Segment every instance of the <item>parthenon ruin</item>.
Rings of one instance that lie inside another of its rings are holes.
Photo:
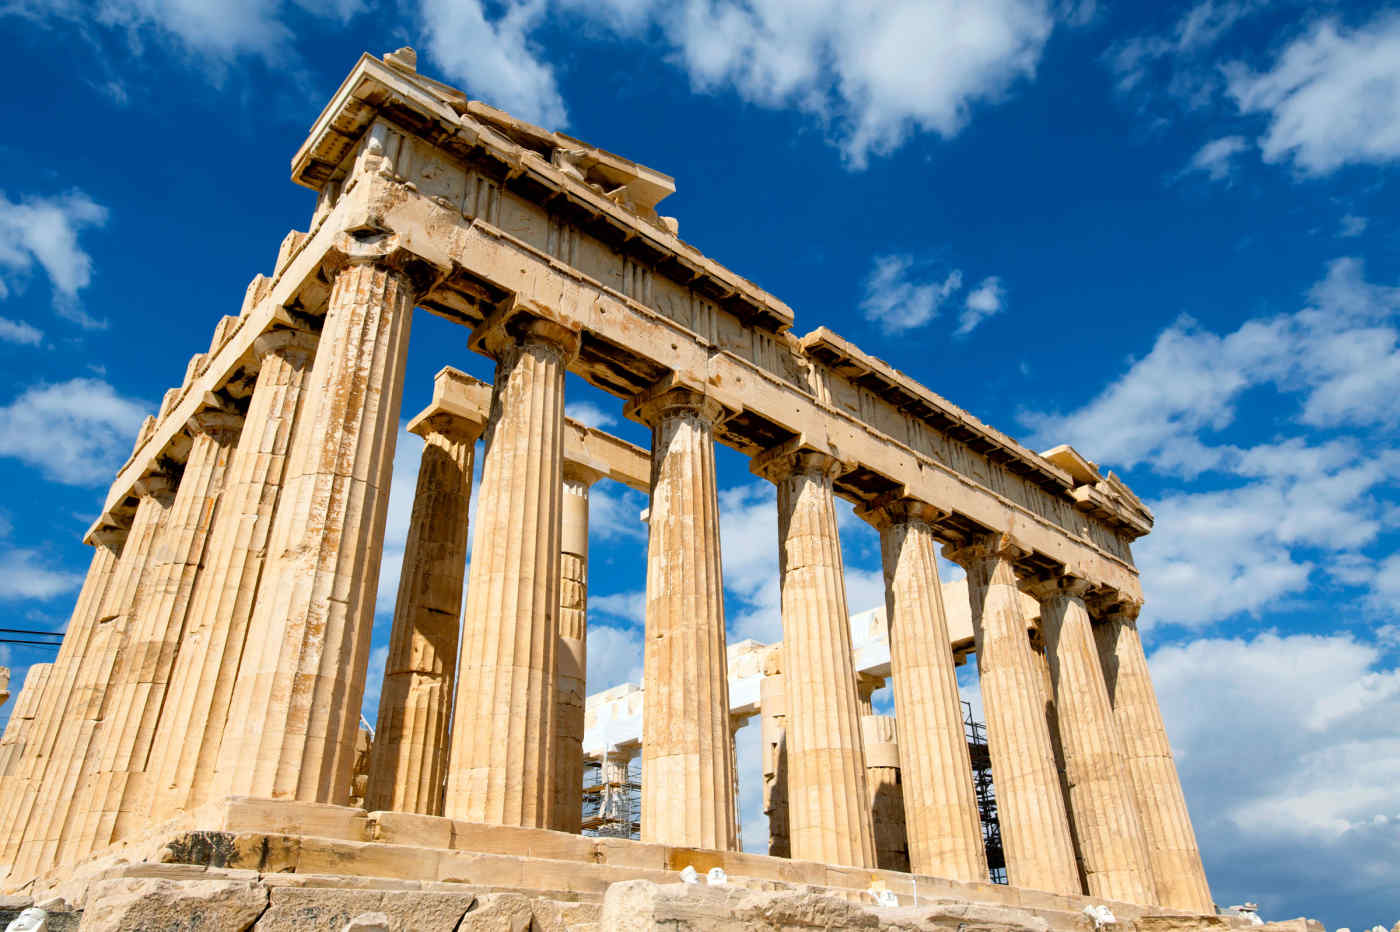
[[[1122,918],[1215,914],[1136,624],[1142,596],[1130,544],[1151,530],[1152,514],[1119,479],[1063,445],[1037,454],[822,326],[797,337],[791,308],[678,238],[678,222],[656,212],[673,179],[570,137],[530,125],[418,73],[412,50],[359,59],[292,160],[292,180],[318,193],[308,231],[286,234],[271,275],[253,278],[239,314],[224,317],[140,433],[86,537],[93,556],[56,661],[29,673],[0,750],[0,867],[7,889],[85,890],[101,878],[140,877],[139,865],[283,874],[597,894],[619,880],[673,881],[684,866],[723,868],[733,885],[805,884],[849,895],[877,887],[904,905],[934,895],[1069,915],[1105,902]],[[463,326],[463,346],[496,361],[492,385],[445,367],[435,380],[432,404],[408,423],[424,444],[367,773],[356,786],[360,724],[411,322],[417,308]],[[649,495],[643,682],[586,704],[589,487],[616,480]],[[738,450],[777,491],[782,637],[732,669],[726,637],[715,444]],[[615,762],[640,756],[640,840],[581,835],[584,761]],[[763,722],[773,843],[768,855],[738,852],[734,727],[753,714]],[[978,671],[1008,885],[991,879],[954,665],[972,659]],[[838,497],[880,532],[885,607],[850,624],[836,514]],[[565,372],[621,399],[625,416],[651,428],[649,451],[565,418]],[[869,690],[889,682],[894,720],[872,714]],[[938,553],[966,569],[966,583],[940,583]]]

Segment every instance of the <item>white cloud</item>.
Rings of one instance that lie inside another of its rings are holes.
[[[1347,29],[1333,19],[1322,20],[1285,47],[1269,69],[1257,72],[1237,62],[1226,67],[1228,90],[1241,112],[1266,115],[1270,123],[1259,143],[1265,162],[1290,162],[1307,175],[1326,174],[1344,165],[1363,163],[1385,164],[1400,158],[1400,15],[1392,11],[1380,14],[1360,28]]]
[[[1288,596],[1302,594],[1321,570],[1342,586],[1363,585],[1376,575],[1365,552],[1396,519],[1376,498],[1400,478],[1400,453],[1392,434],[1400,419],[1392,400],[1400,391],[1400,290],[1366,283],[1358,261],[1333,261],[1325,278],[1310,290],[1308,306],[1294,313],[1252,319],[1222,337],[1184,317],[1159,335],[1151,351],[1085,406],[1067,415],[1023,414],[1038,449],[1065,441],[1118,468],[1144,467],[1170,480],[1150,503],[1158,517],[1154,533],[1134,547],[1148,596],[1147,619],[1200,626],[1244,612],[1257,614]],[[1238,430],[1274,436],[1251,445],[1215,442],[1214,435],[1233,427],[1247,393],[1270,392],[1279,402],[1249,406],[1249,421]]]
[[[919,272],[915,260],[910,255],[887,255],[876,258],[865,284],[865,292],[860,307],[865,319],[876,323],[887,333],[898,333],[926,324],[936,316],[942,304],[963,285],[961,270],[951,270],[942,281],[929,281]]]
[[[1257,901],[1271,919],[1307,913],[1334,927],[1347,923],[1364,928],[1393,917],[1379,911],[1394,908],[1393,890],[1400,886],[1400,841],[1393,824],[1400,812],[1400,742],[1392,725],[1400,713],[1400,670],[1382,665],[1378,646],[1343,635],[1280,635],[1269,631],[1250,639],[1208,638],[1156,649],[1150,661],[1163,714],[1174,749],[1217,902]],[[1220,717],[1220,709],[1230,709],[1227,723]]]
[[[587,668],[586,677],[588,693],[592,694],[626,682],[640,683],[642,678],[643,656],[643,637],[640,629],[609,626],[590,622],[587,633]]]
[[[1342,217],[1338,235],[1343,238],[1351,238],[1359,236],[1367,229],[1368,221],[1367,217],[1348,214]]]
[[[635,42],[662,42],[698,91],[732,91],[748,102],[771,108],[793,108],[817,118],[833,135],[852,167],[864,167],[869,157],[890,152],[916,131],[951,137],[965,125],[974,106],[1000,100],[1018,80],[1032,77],[1056,18],[1046,0],[892,0],[876,10],[835,0],[689,0],[667,4],[654,0],[608,0],[602,3],[556,0],[553,8]],[[508,0],[497,17],[488,17],[481,1],[419,0],[429,54],[450,74],[495,104],[553,127],[567,120],[559,77],[531,36],[549,20],[549,0]],[[1062,5],[1058,15],[1071,22],[1083,21],[1081,7]]]
[[[227,64],[244,55],[254,55],[284,67],[292,57],[293,31],[285,21],[293,9],[342,24],[367,7],[363,0],[295,0],[289,3],[278,0],[242,0],[236,3],[217,3],[194,0],[99,0],[95,4],[78,0],[13,0],[3,10],[37,20],[64,19],[86,32],[97,26],[125,33],[130,51],[139,54],[152,38],[203,59],[206,75],[218,80]],[[127,92],[110,80],[104,90],[122,102]]]
[[[28,599],[45,600],[75,590],[83,579],[82,574],[67,572],[57,568],[48,555],[32,549],[0,549],[0,600],[24,600]]]
[[[89,227],[101,228],[106,222],[109,211],[81,191],[75,190],[57,197],[27,197],[13,203],[0,191],[0,298],[6,297],[10,290],[22,286],[36,263],[43,269],[52,285],[54,308],[62,315],[86,327],[95,328],[105,327],[105,323],[88,316],[79,305],[77,294],[91,282],[92,259],[78,242],[80,232]]]
[[[530,39],[530,33],[543,23],[547,9],[546,0],[505,0],[498,16],[489,18],[482,0],[420,0],[419,12],[423,22],[424,50],[444,71],[447,78],[460,82],[464,90],[516,115],[551,129],[565,128],[568,120],[567,109],[546,54]]]
[[[589,616],[599,614],[632,622],[639,625],[645,623],[646,595],[645,591],[628,591],[602,595],[589,595]]]
[[[1202,146],[1193,156],[1188,164],[1186,172],[1200,172],[1205,174],[1213,181],[1227,180],[1233,174],[1235,157],[1249,147],[1244,137],[1235,135],[1216,139]]]
[[[1005,290],[999,277],[991,276],[986,278],[966,297],[955,335],[966,335],[988,318],[1002,311],[1005,305]]]
[[[387,644],[372,648],[368,663],[364,692],[362,700],[361,714],[370,723],[371,727],[377,727],[377,714],[389,649]]]
[[[148,406],[120,395],[108,384],[97,379],[77,378],[62,383],[33,385],[8,405],[0,406],[0,456],[11,456],[35,468],[49,480],[76,485],[94,485],[108,480],[128,455]]]
[[[424,444],[422,438],[405,430],[401,423],[396,442],[385,533],[376,602],[376,615],[384,617],[386,627],[394,611],[403,556],[411,520],[417,480],[417,474]]]
[[[604,428],[617,424],[617,418],[597,405],[590,402],[571,402],[566,404],[565,415],[589,427],[598,428]]]
[[[1215,94],[1219,81],[1215,69],[1197,67],[1196,58],[1211,48],[1245,18],[1265,5],[1265,0],[1202,0],[1183,14],[1166,34],[1137,36],[1113,43],[1105,57],[1110,69],[1117,75],[1117,87],[1122,93],[1154,90],[1150,77],[1165,64],[1166,75],[1160,84],[1168,94],[1192,107],[1203,105]]]
[[[6,318],[0,317],[0,341],[36,346],[40,345],[43,339],[43,332],[24,321],[13,321]]]

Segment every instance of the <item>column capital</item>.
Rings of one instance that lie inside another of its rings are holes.
[[[870,702],[874,692],[878,691],[885,686],[885,678],[873,674],[857,671],[857,690],[860,701],[866,703]]]
[[[426,439],[435,434],[456,442],[473,443],[484,433],[485,424],[448,412],[440,412],[414,419],[408,426],[408,431]]]
[[[999,558],[1013,563],[1027,556],[1030,551],[1021,545],[1011,534],[993,532],[971,537],[961,545],[948,545],[943,548],[943,554],[948,560],[966,568],[971,564],[994,558]]]
[[[1093,587],[1091,582],[1079,577],[1065,574],[1041,576],[1027,580],[1023,585],[1024,590],[1042,602],[1061,597],[1083,600]]]
[[[1120,623],[1131,624],[1135,623],[1143,606],[1143,602],[1124,596],[1116,590],[1108,590],[1092,594],[1086,602],[1094,623]]]
[[[370,265],[388,270],[403,276],[409,283],[415,295],[421,295],[446,274],[444,270],[405,247],[397,233],[379,230],[358,230],[339,233],[334,239],[323,260],[322,271],[327,281],[332,281],[343,270],[354,265]]]
[[[166,498],[172,497],[178,484],[173,477],[166,473],[160,472],[152,472],[143,476],[134,483],[134,489],[140,497]]]
[[[319,335],[310,331],[283,327],[275,327],[259,335],[253,342],[253,350],[260,363],[270,354],[291,356],[302,354],[308,359],[315,353],[319,340]]]
[[[244,424],[244,417],[234,412],[211,406],[199,408],[187,421],[186,428],[191,437],[202,435],[208,435],[223,442],[230,442],[236,439]]]
[[[855,514],[879,530],[883,530],[894,525],[922,522],[932,527],[950,513],[918,499],[905,495],[900,489],[880,496],[869,502],[856,508]]]
[[[713,429],[734,413],[703,389],[681,383],[672,376],[667,376],[626,403],[623,414],[629,418],[653,427],[669,417],[684,416],[694,416],[709,423]]]
[[[563,467],[562,475],[565,483],[575,483],[590,487],[599,480],[605,477],[607,473],[585,463],[570,460],[566,458]]]
[[[539,303],[511,295],[501,302],[471,334],[468,344],[472,350],[497,359],[519,346],[546,345],[558,349],[565,365],[576,356],[580,347],[580,333],[577,326],[567,321],[553,309]]]
[[[815,474],[824,478],[833,478],[845,471],[847,467],[839,458],[831,453],[817,449],[808,443],[800,436],[758,454],[750,461],[750,471],[772,482],[777,483],[798,474]]]

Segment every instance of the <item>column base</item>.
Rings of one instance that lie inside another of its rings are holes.
[[[903,907],[956,904],[1016,911],[1005,928],[1036,928],[1043,919],[1052,930],[1082,930],[1084,906],[1107,904],[1121,923],[1152,917],[1157,931],[1233,928],[1235,920],[985,883],[968,883],[884,870],[847,868],[759,855],[467,822],[450,818],[231,796],[168,822],[143,837],[109,847],[75,869],[52,872],[15,891],[41,902],[58,896],[77,909],[120,893],[164,896],[172,890],[146,880],[179,885],[216,881],[258,886],[271,891],[272,901],[300,898],[332,903],[354,891],[383,898],[411,893],[479,895],[509,892],[557,903],[601,903],[611,886],[625,880],[674,885],[687,865],[703,875],[713,867],[723,868],[734,890],[833,896],[844,903],[874,907],[868,892],[878,882],[895,895],[901,907],[872,910],[912,918]],[[732,896],[716,900],[719,909],[742,908]],[[657,902],[675,899],[667,892]]]

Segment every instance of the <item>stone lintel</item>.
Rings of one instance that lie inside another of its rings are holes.
[[[598,478],[608,478],[645,493],[650,489],[650,453],[615,436],[565,417],[564,445],[566,478],[584,479],[589,473]],[[408,431],[422,435],[432,424],[445,419],[467,425],[462,429],[484,431],[490,409],[492,385],[451,367],[444,367],[434,378],[433,401],[409,422]]]
[[[750,472],[775,483],[799,472],[814,472],[833,479],[850,470],[850,464],[843,461],[835,450],[800,435],[762,452],[750,460]]]
[[[965,568],[969,562],[993,556],[999,556],[1014,563],[1028,556],[1031,551],[1011,534],[991,532],[971,538],[959,545],[946,545],[943,549],[943,557]]]
[[[1082,599],[1094,588],[1088,580],[1068,574],[1052,574],[1030,578],[1023,583],[1023,589],[1043,602],[1057,597],[1065,597]]]
[[[869,523],[877,529],[882,530],[892,524],[907,521],[921,521],[935,527],[942,518],[947,517],[948,512],[935,506],[908,495],[905,489],[898,489],[875,498],[866,504],[857,506],[855,510],[856,515]]]
[[[577,356],[580,340],[579,327],[564,313],[527,297],[509,296],[500,302],[481,324],[472,331],[467,345],[474,351],[493,358],[498,358],[510,347],[519,343],[535,341],[548,343],[562,347],[567,361]]]
[[[737,413],[736,409],[726,404],[711,392],[708,385],[679,372],[671,372],[627,402],[624,407],[624,416],[651,427],[666,410],[678,408],[693,409],[716,427]]]

